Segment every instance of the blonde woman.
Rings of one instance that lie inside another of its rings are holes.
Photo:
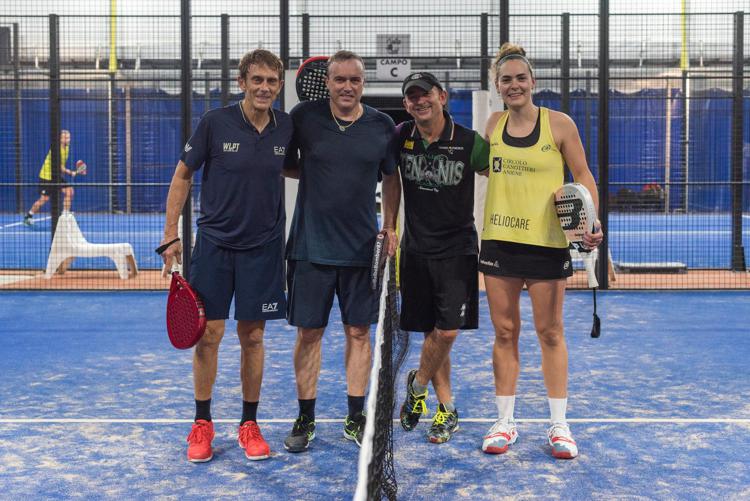
[[[531,300],[534,322],[542,353],[542,367],[551,416],[547,439],[554,457],[571,459],[578,455],[578,449],[566,420],[567,397],[568,357],[564,334],[562,313],[566,279],[573,274],[568,243],[558,221],[554,206],[554,192],[564,183],[564,165],[568,166],[575,180],[589,188],[598,211],[598,197],[595,181],[588,167],[576,124],[565,114],[534,105],[532,97],[535,81],[533,69],[522,47],[507,43],[502,46],[493,63],[494,83],[508,110],[491,114],[486,127],[486,137],[490,143],[489,176],[479,268],[484,274],[491,317],[495,331],[493,362],[498,419],[484,437],[482,448],[486,453],[499,454],[506,452],[518,437],[513,415],[517,382],[519,374],[520,296],[525,284]],[[603,238],[597,221],[597,231],[584,237],[584,244],[591,248],[597,247]]]

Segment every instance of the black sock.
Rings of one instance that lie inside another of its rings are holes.
[[[365,396],[355,396],[347,395],[348,401],[348,413],[350,417],[354,416],[358,413],[362,413],[364,408],[365,400]]]
[[[212,420],[210,411],[211,399],[201,401],[196,399],[195,402],[196,412],[195,417],[195,421],[200,420],[210,421]]]
[[[315,398],[306,400],[300,399],[298,400],[300,409],[300,415],[304,415],[311,421],[315,421],[315,407],[316,399]]]
[[[257,421],[257,410],[259,402],[249,402],[243,400],[243,411],[241,420],[240,425],[241,426],[247,421]]]

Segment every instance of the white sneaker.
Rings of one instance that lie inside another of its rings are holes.
[[[565,423],[554,423],[548,430],[548,442],[552,449],[552,455],[557,458],[570,459],[575,458],[578,454],[578,449],[576,443],[573,438],[569,426]]]
[[[515,443],[518,437],[515,421],[507,419],[498,419],[493,425],[486,434],[483,441],[482,449],[485,453],[492,454],[501,454],[506,452],[509,446]]]

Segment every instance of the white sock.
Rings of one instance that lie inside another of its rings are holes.
[[[566,418],[567,398],[548,398],[548,400],[550,411],[551,421],[553,424],[558,423],[566,423]]]
[[[502,396],[496,395],[496,404],[497,406],[499,419],[504,419],[513,420],[514,411],[515,395],[506,396]]]

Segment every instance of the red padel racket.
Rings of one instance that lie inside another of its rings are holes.
[[[329,98],[329,92],[326,83],[328,60],[328,56],[316,56],[308,59],[302,63],[298,70],[295,83],[297,96],[300,102]]]
[[[200,339],[205,332],[206,324],[206,319],[204,306],[200,298],[178,271],[173,271],[167,304],[166,319],[168,335],[173,346],[178,349],[187,349],[193,347]]]
[[[76,169],[75,170],[76,175],[86,175],[87,173],[87,164],[82,160],[78,160],[75,165]]]

